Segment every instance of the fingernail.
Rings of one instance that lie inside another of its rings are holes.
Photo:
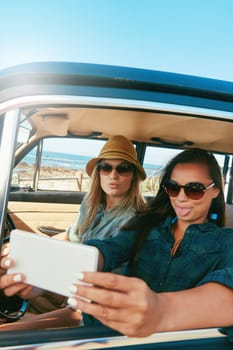
[[[76,299],[71,297],[72,298],[68,298],[67,303],[70,307],[76,309],[78,305],[77,300]]]
[[[5,247],[2,251],[2,256],[6,256],[9,252],[9,248]]]
[[[80,272],[76,274],[76,278],[79,280],[83,280],[84,278],[84,274],[81,272]]]
[[[74,285],[72,285],[69,287],[69,291],[72,293],[77,293],[78,289],[78,287]]]
[[[14,282],[21,282],[22,280],[22,278],[20,274],[18,274],[14,276],[13,279]]]
[[[10,259],[7,259],[4,264],[6,266],[4,267],[9,267],[11,263]]]

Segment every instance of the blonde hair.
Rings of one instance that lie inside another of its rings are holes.
[[[85,198],[85,201],[87,212],[86,220],[82,224],[79,229],[79,235],[82,235],[94,219],[101,203],[105,204],[106,194],[102,189],[100,183],[100,177],[99,172],[96,167],[95,167],[90,178],[90,182],[89,189]],[[135,211],[141,211],[145,206],[145,200],[142,194],[141,187],[141,178],[139,172],[136,170],[132,177],[132,181],[131,185],[124,198],[119,202],[119,206],[116,207],[116,215],[120,213],[122,210],[126,210],[132,207],[135,208]]]

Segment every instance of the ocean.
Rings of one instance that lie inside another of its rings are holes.
[[[83,170],[88,160],[89,160],[93,157],[91,157],[80,155],[72,154],[56,152],[47,151],[43,150],[43,156],[41,162],[41,166],[47,166],[61,168],[79,170]],[[144,168],[148,177],[158,172],[161,167],[160,165],[145,163]],[[35,162],[35,158],[36,154],[35,150],[32,150],[29,154],[28,153],[22,161],[30,165],[34,164]]]

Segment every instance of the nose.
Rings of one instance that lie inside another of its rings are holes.
[[[109,175],[111,178],[115,178],[119,176],[117,171],[113,166],[111,173]]]

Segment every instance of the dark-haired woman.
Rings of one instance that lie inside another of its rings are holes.
[[[233,229],[223,227],[224,223],[225,209],[221,172],[217,162],[213,155],[203,150],[197,149],[191,149],[181,153],[172,159],[165,169],[158,194],[145,211],[134,217],[124,230],[115,238],[103,241],[93,240],[86,243],[98,247],[100,252],[100,270],[110,271],[125,261],[129,261],[126,276],[120,276],[109,273],[98,272],[94,273],[85,272],[79,276],[79,280],[92,284],[92,287],[80,285],[78,280],[72,288],[74,296],[67,301],[72,308],[79,308],[82,312],[93,316],[104,324],[129,336],[146,336],[155,332],[160,332],[209,327],[233,326]],[[86,302],[79,297],[87,298],[93,302]],[[86,315],[84,320],[88,325],[89,319]]]
[[[80,274],[75,284],[69,287],[74,295],[67,300],[70,308],[81,310],[84,314],[84,323],[89,325],[93,317],[104,324],[128,336],[146,336],[156,332],[161,332],[210,327],[225,327],[233,325],[233,229],[224,228],[225,207],[221,171],[213,155],[200,149],[190,149],[179,154],[171,160],[164,171],[158,193],[147,209],[136,215],[115,238],[103,240],[90,240],[85,243],[98,247],[100,252],[99,269],[106,272],[85,272]],[[124,276],[109,273],[124,262],[129,262]],[[79,281],[92,284],[84,285]],[[82,298],[88,298],[89,302]]]

